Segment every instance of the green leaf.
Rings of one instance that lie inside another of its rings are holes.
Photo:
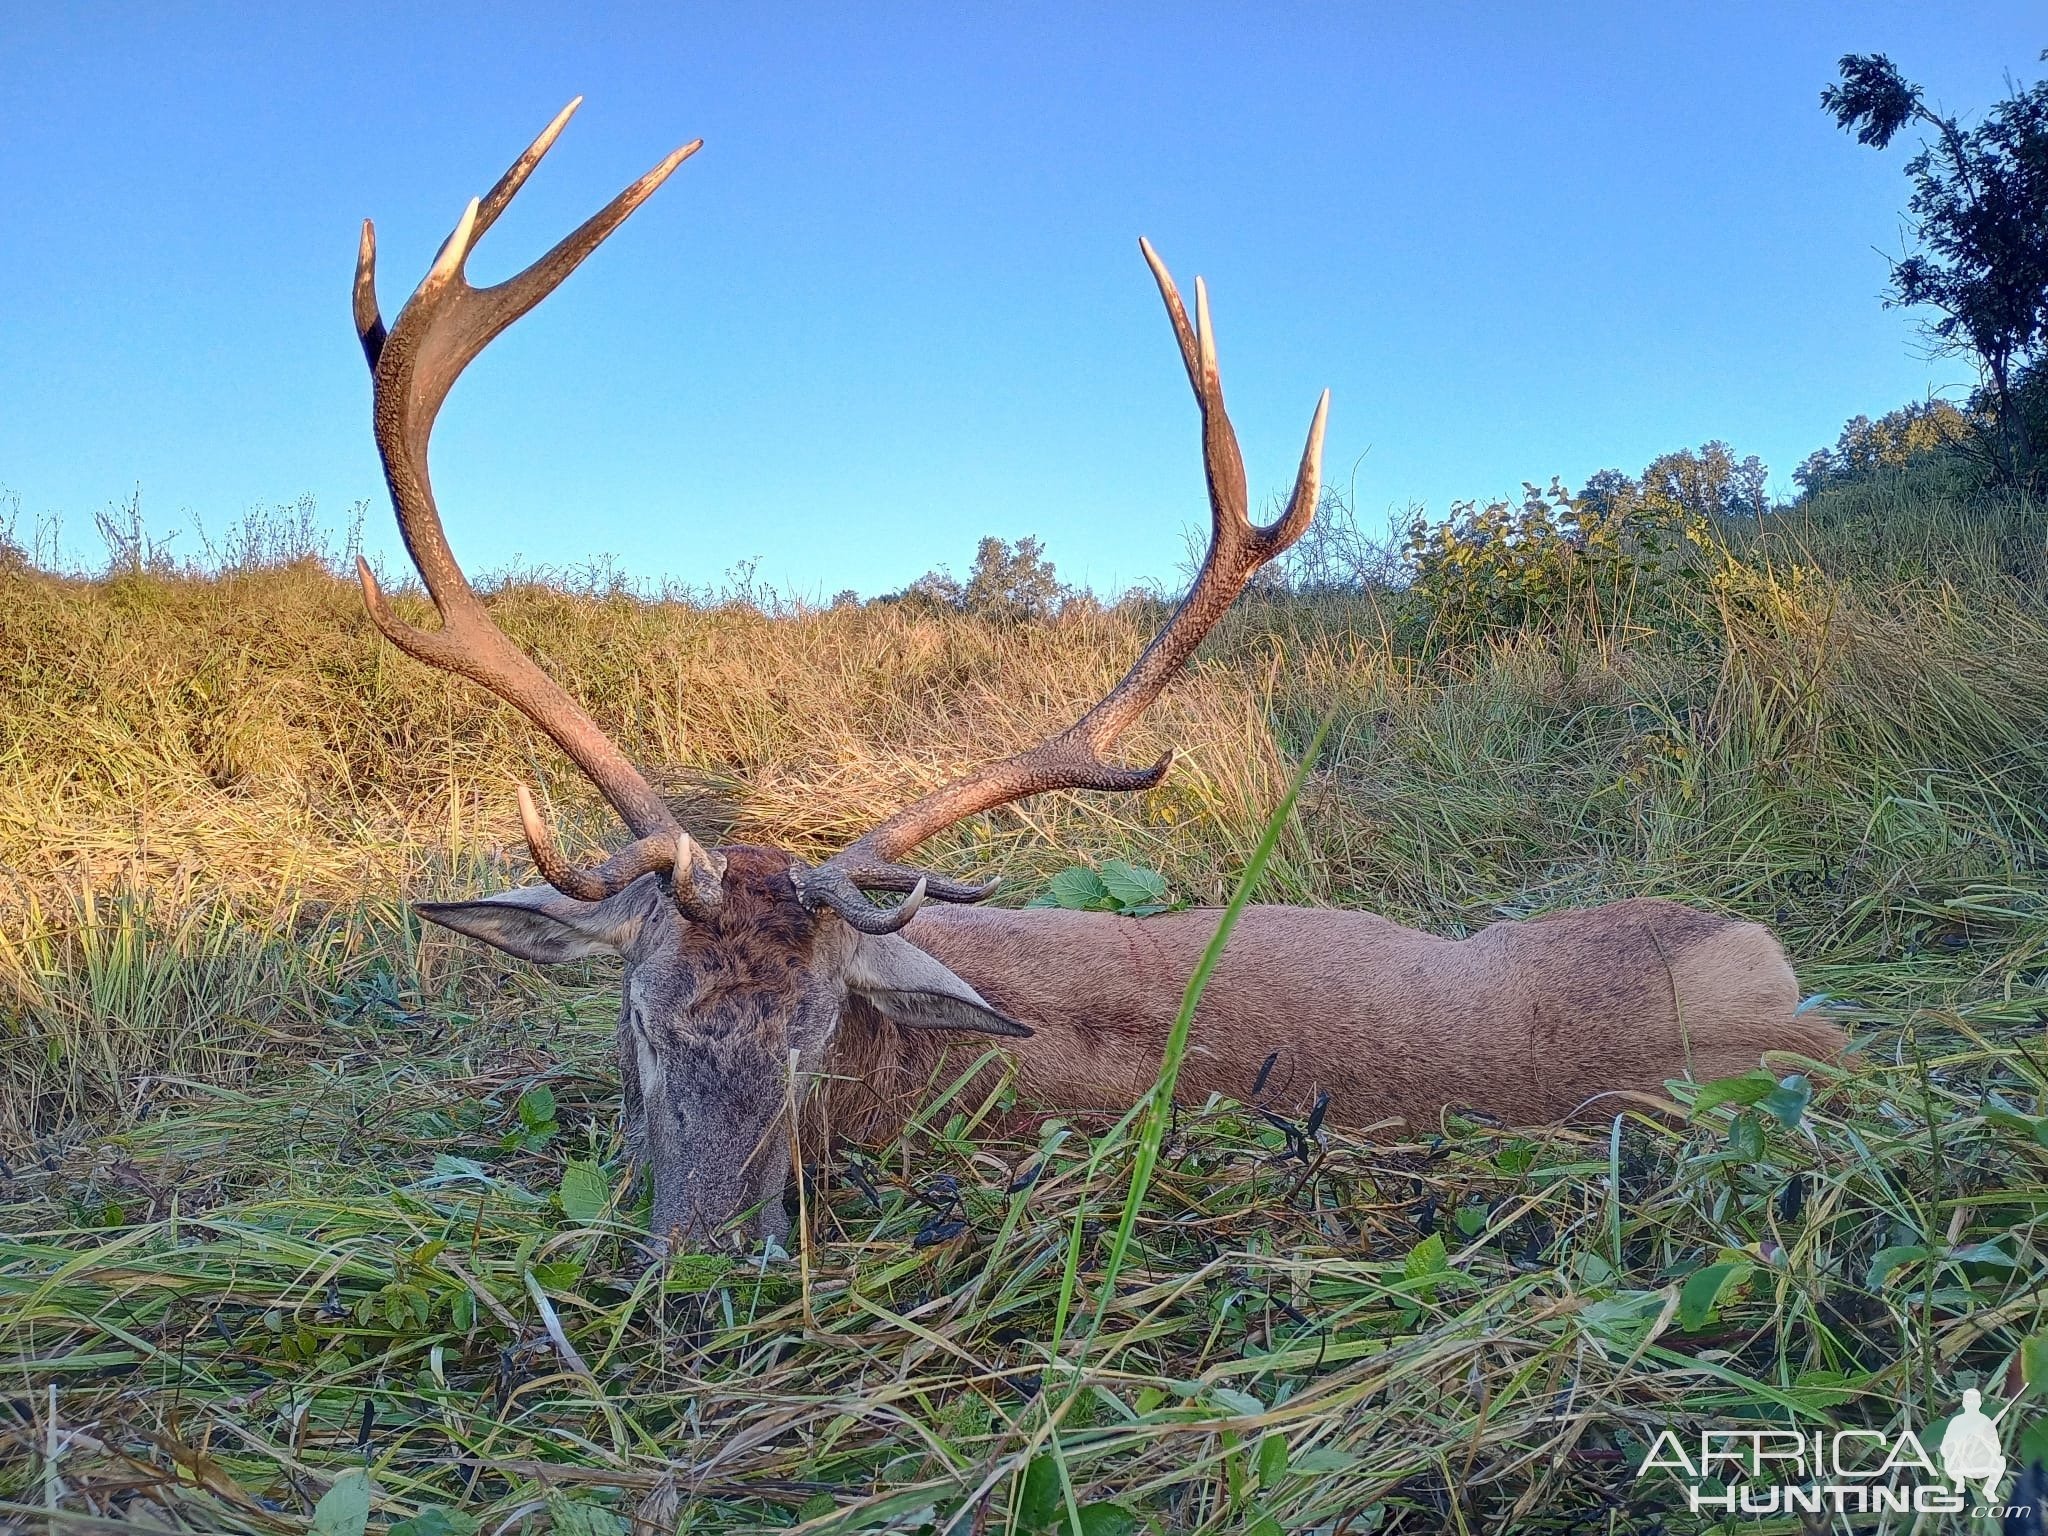
[[[1208,1388],[1206,1395],[1211,1401],[1235,1415],[1251,1417],[1266,1413],[1266,1406],[1259,1398],[1243,1391],[1219,1386]]]
[[[1109,891],[1095,871],[1085,866],[1072,866],[1051,877],[1047,893],[1059,907],[1071,910],[1101,910],[1110,904]]]
[[[465,1289],[453,1294],[450,1301],[451,1324],[458,1331],[466,1333],[474,1327],[476,1306],[475,1297],[469,1290]]]
[[[438,1506],[427,1506],[411,1518],[397,1522],[389,1527],[387,1536],[474,1536],[480,1528],[480,1522],[467,1514]]]
[[[1740,1075],[1711,1080],[1699,1086],[1691,1108],[1691,1116],[1696,1118],[1710,1110],[1725,1104],[1751,1105],[1757,1102],[1780,1086],[1768,1071],[1759,1068]]]
[[[1411,1282],[1444,1272],[1448,1268],[1446,1245],[1440,1233],[1432,1233],[1416,1245],[1404,1262],[1404,1277]]]
[[[610,1203],[609,1181],[598,1164],[590,1160],[572,1159],[565,1165],[558,1192],[558,1200],[567,1219],[579,1226],[593,1225],[604,1217]]]
[[[1726,1290],[1746,1279],[1754,1266],[1747,1263],[1724,1262],[1705,1266],[1688,1276],[1681,1288],[1677,1316],[1681,1329],[1688,1332],[1700,1330],[1715,1319],[1717,1304]]]
[[[2009,1110],[1994,1107],[1984,1109],[1981,1114],[1988,1124],[2016,1132],[2031,1138],[2038,1138],[2041,1133],[2041,1122]]]
[[[540,1131],[553,1128],[555,1119],[555,1100],[551,1090],[543,1084],[524,1091],[516,1102],[516,1114],[523,1125],[530,1131]]]
[[[316,1504],[311,1525],[311,1536],[363,1536],[368,1524],[372,1495],[370,1476],[367,1470],[359,1468],[341,1474]]]
[[[1257,1455],[1257,1479],[1259,1488],[1265,1492],[1274,1488],[1286,1474],[1289,1468],[1289,1450],[1285,1435],[1269,1432],[1260,1442]]]
[[[556,1491],[550,1491],[544,1496],[553,1536],[629,1536],[628,1524],[611,1510],[601,1505],[576,1499]]]
[[[1016,1510],[1016,1525],[1020,1531],[1036,1533],[1048,1530],[1064,1509],[1064,1498],[1059,1467],[1051,1454],[1041,1454],[1032,1460],[1025,1470]]]
[[[2021,1345],[2020,1355],[2023,1382],[2029,1387],[2037,1391],[2048,1385],[2048,1334],[2036,1334],[2024,1340]]]
[[[1285,1529],[1269,1514],[1262,1513],[1244,1528],[1244,1536],[1286,1536]]]
[[[1798,1127],[1812,1096],[1811,1084],[1803,1074],[1792,1074],[1781,1080],[1776,1087],[1756,1101],[1757,1107],[1772,1115],[1789,1129]]]
[[[814,1493],[796,1508],[794,1519],[797,1524],[822,1518],[835,1512],[838,1506],[831,1493],[821,1490]]]
[[[1104,1501],[1096,1501],[1079,1507],[1077,1512],[1079,1536],[1129,1536],[1136,1530],[1136,1518],[1120,1504]]]
[[[1119,907],[1128,908],[1159,904],[1165,900],[1168,888],[1165,876],[1157,871],[1139,868],[1121,860],[1105,860],[1097,871],[1100,882],[1110,897]]]
[[[1928,1259],[1931,1251],[1923,1245],[1898,1245],[1881,1248],[1873,1258],[1866,1282],[1867,1288],[1873,1290],[1881,1289],[1895,1270],[1905,1265]]]
[[[1358,1464],[1359,1456],[1333,1447],[1314,1447],[1294,1455],[1290,1458],[1290,1470],[1297,1474],[1323,1473],[1328,1474],[1349,1471]]]
[[[2048,1462],[2048,1416],[2040,1416],[2031,1421],[2022,1432],[2018,1443],[2017,1464],[2022,1467],[2036,1467]]]
[[[1760,1116],[1749,1108],[1737,1112],[1726,1139],[1728,1150],[1737,1157],[1747,1161],[1761,1160],[1765,1149],[1764,1125]]]

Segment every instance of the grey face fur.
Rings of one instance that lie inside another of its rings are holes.
[[[792,876],[805,866],[777,849],[725,848],[724,896],[711,922],[690,922],[679,913],[662,876],[649,875],[605,901],[581,902],[543,885],[473,901],[419,905],[421,916],[528,960],[550,963],[617,954],[625,964],[618,1046],[629,1146],[654,1174],[652,1230],[657,1241],[701,1246],[722,1236],[785,1242],[790,1223],[782,1201],[790,1173],[787,1111],[828,1068],[833,1040],[847,997],[857,995],[898,1025],[1020,1036],[1031,1032],[996,1012],[961,979],[899,935],[863,935],[828,910],[815,914],[801,905]]]

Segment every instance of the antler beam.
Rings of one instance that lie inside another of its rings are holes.
[[[939,901],[979,901],[995,888],[940,881],[898,863],[913,848],[969,816],[1036,794],[1062,788],[1137,792],[1157,785],[1173,763],[1171,750],[1151,767],[1127,768],[1108,761],[1108,751],[1164,689],[1260,568],[1292,546],[1315,514],[1329,393],[1325,390],[1314,412],[1290,501],[1280,518],[1265,527],[1251,523],[1246,475],[1239,445],[1225,408],[1205,285],[1196,278],[1196,311],[1193,325],[1170,274],[1147,240],[1139,243],[1164,300],[1202,416],[1204,457],[1213,535],[1198,577],[1177,610],[1111,692],[1067,729],[1010,758],[992,763],[917,800],[817,867],[796,877],[805,904],[829,906],[867,932],[887,932],[904,926],[917,909],[911,900],[889,910],[867,900],[863,891],[919,889]]]
[[[461,570],[445,535],[428,474],[428,446],[436,415],[456,379],[494,338],[546,297],[702,144],[699,139],[676,150],[527,268],[499,284],[477,289],[466,279],[466,258],[512,200],[580,105],[580,96],[561,112],[481,199],[472,200],[426,275],[387,332],[375,294],[375,235],[370,221],[363,226],[353,293],[354,320],[374,379],[374,430],[403,541],[441,619],[440,630],[420,630],[393,614],[366,562],[357,562],[370,619],[387,638],[417,660],[471,679],[512,704],[544,731],[596,785],[635,835],[636,842],[592,870],[578,870],[562,861],[524,786],[519,791],[522,818],[536,865],[555,888],[584,900],[602,899],[647,873],[673,874],[678,906],[701,917],[716,907],[723,860],[691,839],[647,781],[588,714],[497,627]]]

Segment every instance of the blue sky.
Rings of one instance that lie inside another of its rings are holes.
[[[461,211],[571,95],[588,102],[472,266],[486,280],[522,264],[676,144],[702,136],[707,148],[549,301],[500,340],[458,385],[435,437],[435,481],[456,548],[471,570],[616,555],[631,576],[704,584],[757,555],[762,579],[812,594],[897,587],[939,561],[963,569],[980,534],[1040,535],[1065,576],[1111,590],[1176,569],[1183,527],[1205,519],[1193,405],[1135,239],[1147,234],[1182,281],[1210,279],[1226,386],[1259,496],[1284,491],[1318,390],[1334,391],[1326,466],[1376,524],[1394,507],[1494,495],[1720,437],[1769,461],[1778,480],[1847,418],[1968,382],[1961,364],[1920,359],[1909,319],[1878,305],[1905,195],[1904,145],[1879,156],[1835,129],[1816,103],[1842,52],[1884,50],[1942,106],[1980,111],[2048,45],[2038,3],[1921,4],[1857,6],[729,5],[471,7],[22,5],[0,8],[6,281],[0,288],[0,483],[86,554],[92,513],[139,487],[150,520],[166,529],[312,493],[329,519],[370,497],[369,548],[397,549],[368,428],[368,385],[346,303],[358,220],[376,219],[388,316]]]

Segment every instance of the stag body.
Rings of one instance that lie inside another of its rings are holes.
[[[1445,1109],[1470,1109],[1508,1124],[1533,1125],[1614,1111],[1598,1097],[1631,1089],[1662,1094],[1668,1078],[1733,1076],[1776,1049],[1824,1059],[1845,1043],[1831,1022],[1796,1016],[1798,985],[1778,943],[1766,929],[1663,900],[1641,899],[1490,926],[1464,940],[1442,939],[1360,911],[1252,905],[1243,912],[1193,1016],[1177,1096],[1189,1103],[1217,1094],[1301,1110],[1326,1093],[1331,1122],[1361,1127],[1390,1119],[1433,1125]],[[1123,1111],[1153,1085],[1185,987],[1221,916],[1213,908],[1140,919],[1067,911],[941,908],[922,916],[904,937],[948,967],[997,1010],[1030,1026],[1030,1038],[1005,1041],[1022,1100],[1042,1106]],[[913,1109],[930,1084],[940,1047],[931,1036],[900,1031],[856,998],[849,1003],[834,1053],[851,1085],[834,1089],[835,1122],[872,1136]]]
[[[1245,471],[1224,403],[1204,285],[1198,277],[1192,320],[1159,256],[1142,241],[1200,411],[1212,540],[1189,594],[1113,690],[1061,733],[926,794],[815,867],[773,848],[704,848],[592,718],[496,627],[450,550],[431,487],[426,453],[435,416],[463,367],[566,277],[699,146],[680,148],[526,270],[481,290],[468,283],[465,263],[567,123],[573,102],[464,216],[388,331],[375,298],[375,239],[364,225],[354,292],[355,323],[374,378],[373,425],[400,530],[442,624],[423,631],[396,618],[366,565],[358,565],[371,621],[406,654],[486,686],[537,724],[602,792],[634,839],[591,869],[565,861],[526,789],[517,796],[533,861],[547,883],[469,902],[421,904],[422,916],[537,962],[615,954],[625,961],[619,1054],[629,1130],[653,1170],[656,1236],[706,1240],[749,1211],[754,1231],[782,1237],[793,1117],[819,1083],[830,1085],[811,1107],[844,1126],[880,1126],[909,1108],[946,1041],[964,1032],[996,1037],[1014,1052],[1026,1092],[1052,1106],[1122,1109],[1152,1084],[1168,1029],[1216,915],[1192,912],[1137,922],[1099,915],[959,910],[994,889],[930,875],[902,862],[916,847],[966,818],[1047,790],[1149,790],[1171,766],[1121,767],[1110,753],[1260,568],[1298,540],[1315,511],[1327,394],[1318,402],[1287,508],[1270,526],[1251,523]],[[1245,1095],[1270,1053],[1281,1094],[1330,1093],[1339,1118],[1363,1124],[1393,1113],[1425,1121],[1452,1104],[1519,1121],[1556,1119],[1599,1093],[1742,1069],[1771,1047],[1823,1054],[1838,1042],[1828,1027],[1794,1020],[1791,972],[1764,931],[1661,903],[1626,903],[1442,941],[1361,913],[1262,907],[1247,913],[1196,1017],[1186,1089]]]

